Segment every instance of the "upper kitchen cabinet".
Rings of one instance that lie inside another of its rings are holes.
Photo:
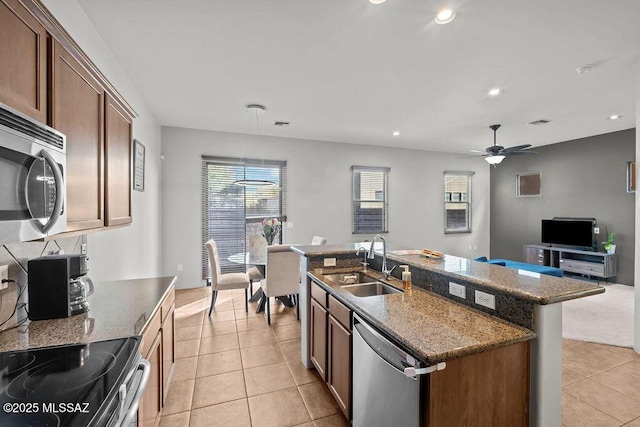
[[[104,226],[104,152],[105,92],[101,85],[71,54],[55,40],[51,44],[52,67],[51,116],[52,127],[67,135],[67,166],[65,175],[67,188],[67,231],[87,230]]]
[[[130,170],[132,149],[131,145],[132,137],[132,117],[108,95],[106,101],[105,136],[106,140],[105,147],[105,164],[106,172],[105,177],[106,181],[105,192],[106,212],[105,225],[110,226],[128,224],[132,222],[130,201],[131,197],[131,174]]]
[[[43,25],[17,0],[0,0],[0,102],[18,110],[43,123],[47,123],[47,32]]]

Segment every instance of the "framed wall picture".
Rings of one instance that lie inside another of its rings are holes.
[[[134,166],[133,175],[134,173],[133,188],[134,190],[144,192],[145,166],[145,146],[138,140],[134,139],[133,150]]]
[[[627,162],[627,192],[630,193],[635,193],[636,189],[636,162],[634,161],[630,161],[632,162]]]
[[[541,177],[540,172],[536,172],[532,173],[525,173],[516,175],[516,197],[537,197],[541,195]]]

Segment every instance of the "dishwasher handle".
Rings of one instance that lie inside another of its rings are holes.
[[[443,361],[436,365],[425,367],[419,360],[396,345],[361,319],[358,315],[354,314],[354,328],[368,346],[382,359],[396,370],[408,377],[414,379],[419,375],[427,374],[435,371],[444,369],[446,365]]]

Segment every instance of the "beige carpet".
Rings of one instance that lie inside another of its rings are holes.
[[[616,284],[605,284],[605,293],[569,301],[563,303],[563,338],[626,347],[633,347],[634,309],[634,287]]]

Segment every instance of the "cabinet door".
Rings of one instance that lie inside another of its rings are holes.
[[[103,170],[104,88],[56,41],[52,43],[53,66],[52,77],[53,82],[52,101],[52,126],[67,136],[67,166],[65,171],[67,190],[66,206],[67,210],[67,231],[72,231],[103,227],[104,223],[103,188]]]
[[[148,354],[143,356],[149,361],[151,368],[151,374],[145,391],[139,405],[138,414],[138,425],[145,427],[151,427],[156,426],[161,415],[162,405],[162,348],[161,344],[162,340],[162,330],[157,335],[150,349]]]
[[[43,123],[48,123],[47,110],[47,34],[43,26],[16,0],[0,0],[0,101]]]
[[[174,334],[175,328],[175,305],[172,305],[168,314],[162,326],[162,340],[163,366],[162,370],[163,374],[163,406],[166,401],[168,393],[170,379],[175,360]]]
[[[312,362],[318,371],[322,379],[326,381],[326,368],[327,346],[327,312],[313,297],[311,300],[311,340],[310,357]]]
[[[328,340],[329,344],[328,359],[328,371],[327,382],[330,390],[347,419],[351,419],[351,396],[352,374],[351,366],[352,352],[352,334],[346,329],[331,315],[329,315],[328,322]]]
[[[105,143],[106,193],[106,218],[105,225],[109,226],[127,224],[132,222],[131,211],[131,163],[132,117],[107,94],[106,101]]]

